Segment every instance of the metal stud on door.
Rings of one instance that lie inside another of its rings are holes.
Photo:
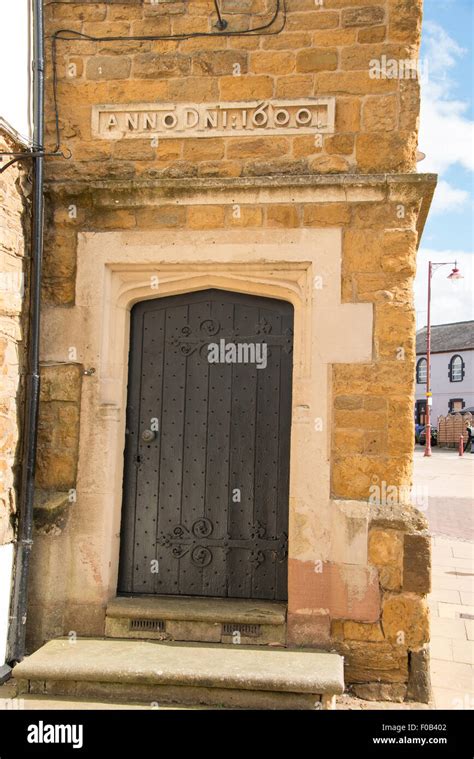
[[[132,312],[123,505],[119,581],[119,593],[176,594],[286,600],[287,594],[288,499],[293,327],[293,308],[287,302],[217,290],[206,291],[137,303]]]

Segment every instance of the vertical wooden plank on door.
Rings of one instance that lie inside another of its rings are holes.
[[[135,541],[136,499],[138,474],[139,424],[140,402],[140,381],[142,362],[143,324],[143,316],[133,308],[130,319],[130,341],[127,400],[124,464],[123,504],[120,537],[120,555],[118,588],[119,592],[129,593],[133,591],[134,545]]]
[[[156,546],[156,530],[158,503],[158,495],[159,429],[155,434],[155,439],[151,441],[142,440],[143,431],[152,430],[160,420],[162,411],[160,392],[157,392],[156,378],[162,370],[164,326],[164,310],[145,310],[143,304],[140,308],[141,325],[143,331],[140,382],[140,410],[137,430],[138,444],[137,479],[134,552],[133,591],[141,593],[155,593],[156,567],[152,562],[157,559]]]
[[[277,537],[277,513],[279,476],[278,465],[278,431],[280,411],[280,362],[281,346],[273,343],[272,337],[276,341],[281,334],[281,315],[274,309],[259,308],[259,323],[268,329],[267,366],[258,370],[256,451],[255,466],[255,519],[265,530],[264,537],[270,540]],[[254,567],[252,598],[271,598],[275,596],[276,555],[273,550],[263,550],[263,561]],[[261,338],[264,343],[265,333]]]
[[[185,402],[183,448],[182,509],[181,522],[189,533],[194,534],[193,528],[198,529],[205,510],[206,470],[206,456],[209,390],[208,383],[209,365],[199,343],[186,359]],[[179,563],[179,592],[183,594],[196,595],[203,595],[203,567],[198,565],[202,553],[194,554],[192,549],[183,556]],[[202,325],[210,316],[210,304],[204,293],[199,300],[189,303],[187,325],[198,341],[203,334]]]
[[[213,525],[213,536],[223,541],[228,533],[227,516],[229,509],[233,509],[232,496],[229,480],[229,460],[231,413],[232,369],[231,364],[221,363],[211,363],[209,367],[208,431],[207,440],[205,516]],[[204,570],[204,580],[203,591],[206,595],[227,596],[227,553],[223,545],[212,547],[212,561]],[[219,340],[233,334],[234,305],[229,294],[217,290],[211,300],[211,317],[217,332],[208,341],[219,344]]]
[[[255,363],[233,363],[232,368],[232,392],[230,458],[230,488],[240,490],[240,502],[231,501],[228,517],[230,539],[248,539],[254,528],[254,477],[255,455],[256,403],[257,370]],[[227,561],[229,597],[251,597],[252,571],[252,557],[247,549],[239,547],[232,547],[229,552]],[[247,342],[245,337],[255,335],[255,326],[258,320],[258,310],[251,300],[249,304],[236,302],[234,312],[234,342]]]
[[[288,535],[289,505],[289,493],[291,422],[292,394],[293,348],[293,307],[289,304],[285,304],[285,309],[282,315],[282,335],[288,338],[282,347],[280,354],[280,379],[278,439],[278,466],[277,519],[276,530],[278,535]],[[288,567],[287,552],[276,562],[276,586],[275,599],[280,600],[288,600]]]
[[[166,314],[165,355],[162,380],[163,384],[163,417],[161,427],[158,504],[158,525],[157,530],[159,538],[171,534],[181,523],[181,516],[183,431],[185,408],[185,381],[186,357],[180,350],[176,350],[172,342],[181,336],[181,331],[187,324],[188,305],[176,305],[168,300]],[[179,593],[179,563],[173,550],[159,543],[159,560],[160,568],[158,584],[161,593]]]

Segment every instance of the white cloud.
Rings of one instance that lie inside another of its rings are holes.
[[[443,266],[435,272],[432,279],[431,318],[432,324],[447,323],[474,319],[474,255],[468,252],[451,250],[440,251],[422,247],[418,253],[417,274],[415,284],[415,300],[417,316],[417,329],[426,325],[427,311],[427,296],[428,262],[449,262],[456,261],[464,280],[452,281],[447,278],[453,266]]]
[[[450,76],[451,70],[458,65],[467,52],[437,24],[433,22],[426,22],[424,29],[424,43],[425,57],[423,69],[428,72],[422,84],[420,122],[420,135],[419,142],[420,150],[427,155],[421,167],[423,171],[443,173],[452,166],[456,164],[474,172],[474,122],[465,116],[469,103],[455,96],[456,83]]]
[[[457,211],[462,210],[467,203],[470,197],[469,192],[465,190],[456,188],[444,180],[439,180],[430,209],[430,214],[444,213],[448,211]]]
[[[425,37],[424,43],[428,53],[430,68],[430,72],[435,75],[442,78],[446,76],[447,70],[455,66],[457,62],[457,58],[467,52],[452,38],[448,34],[440,25],[432,21],[426,21],[424,25]]]

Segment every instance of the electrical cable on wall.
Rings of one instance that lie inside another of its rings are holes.
[[[218,20],[216,24],[216,28],[223,30],[227,27],[228,23],[222,16],[218,0],[214,0],[214,3]]]

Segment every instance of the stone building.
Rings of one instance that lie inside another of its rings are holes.
[[[6,659],[10,589],[14,555],[17,473],[23,392],[21,377],[24,355],[25,324],[24,320],[25,258],[29,211],[29,194],[28,167],[22,163],[16,163],[0,174],[0,202],[0,354],[2,379],[0,420],[1,426],[0,483],[0,574],[3,580],[0,595],[0,675]],[[25,144],[19,135],[4,121],[0,118],[0,151],[15,152],[24,150]]]
[[[0,398],[0,659],[0,682],[8,673],[10,668],[6,665],[10,602],[10,589],[14,563],[19,471],[24,395],[25,348],[27,329],[28,275],[31,190],[31,161],[12,161],[11,153],[22,153],[28,148],[31,135],[29,105],[31,58],[29,49],[28,18],[27,3],[3,4],[0,10],[0,23],[3,28],[9,28],[9,37],[4,39],[0,51],[0,66],[2,71],[9,70],[9,76],[4,78],[0,100],[0,155],[0,187],[0,361],[1,371]]]
[[[221,0],[222,24],[211,0],[131,0],[127,2],[63,3],[46,6],[48,49],[47,121],[51,148],[55,142],[55,104],[62,148],[71,158],[47,160],[47,203],[42,322],[42,379],[34,543],[30,578],[29,651],[54,638],[158,638],[210,642],[270,643],[337,651],[344,657],[346,685],[365,698],[427,699],[429,544],[426,521],[406,500],[412,473],[415,330],[412,287],[417,251],[436,179],[416,172],[419,89],[416,73],[400,64],[417,60],[421,22],[421,0]],[[37,658],[40,651],[18,666],[18,679],[55,682],[56,692],[73,692]],[[253,346],[262,363],[223,357],[228,344]],[[401,65],[397,77],[384,67],[387,60]],[[218,345],[215,364],[207,356],[210,343]],[[388,485],[399,496],[385,499]]]

